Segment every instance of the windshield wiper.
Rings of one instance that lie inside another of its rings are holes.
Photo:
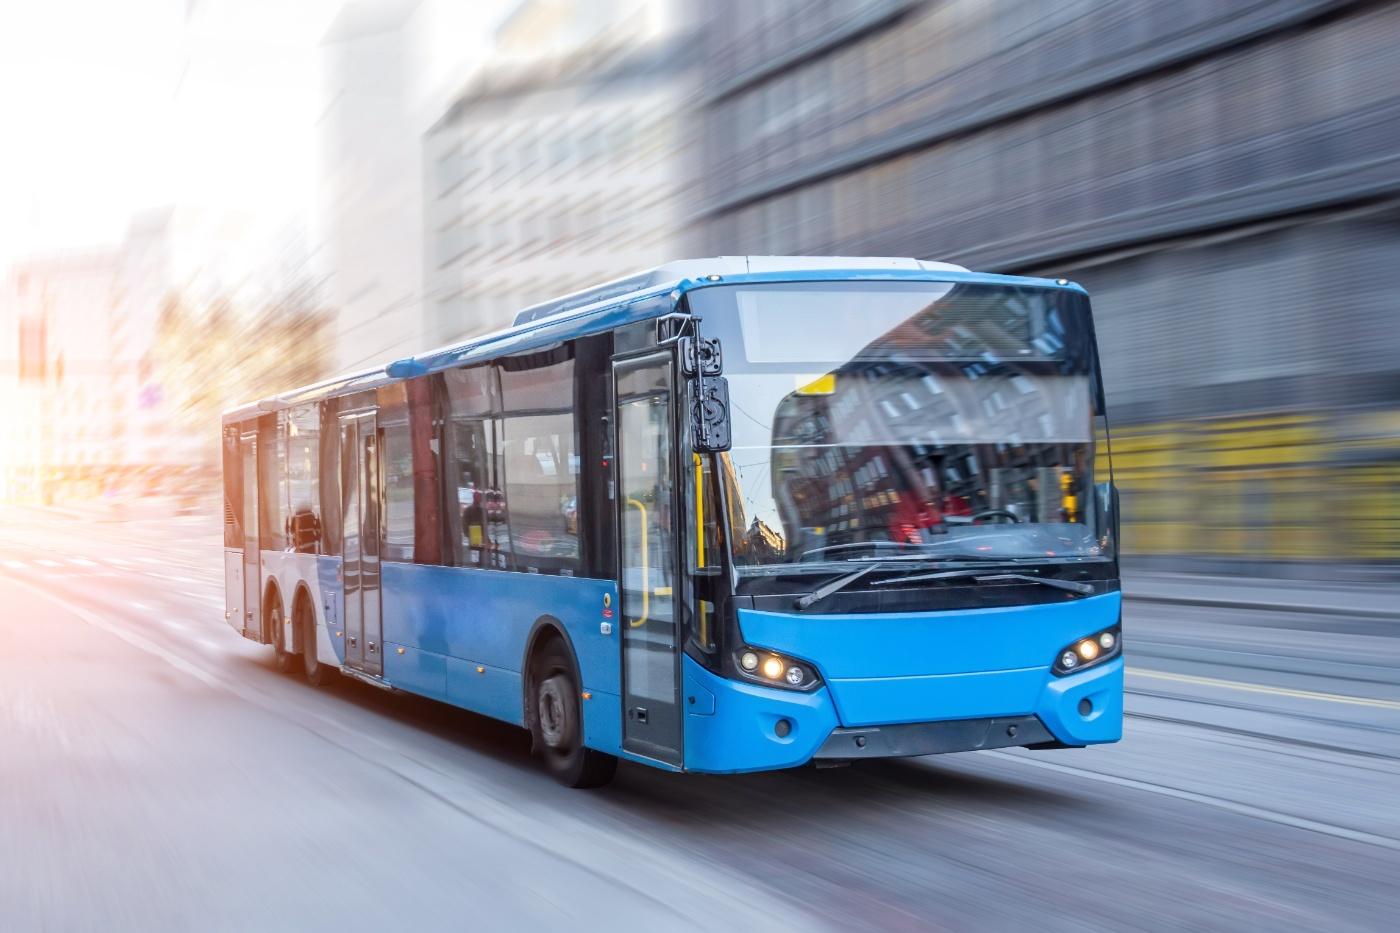
[[[988,568],[945,571],[894,578],[875,582],[872,586],[881,586],[925,580],[972,577],[977,583],[1015,580],[1042,584],[1054,588],[1085,595],[1093,594],[1096,590],[1091,584],[1010,572],[988,573]]]
[[[1083,595],[1092,595],[1096,590],[1091,584],[1005,571],[1002,567],[988,567],[961,569],[904,575],[874,582],[872,587],[878,587],[911,582],[941,579],[972,578],[978,583],[1014,580],[1042,584],[1046,586]],[[799,609],[806,609],[863,578],[873,571],[894,569],[889,565],[895,561],[876,562],[868,564],[860,569],[832,580],[796,600],[794,606]]]
[[[806,609],[860,579],[871,572],[881,568],[882,564],[876,562],[867,565],[858,570],[830,581],[796,600],[794,604],[797,609]]]

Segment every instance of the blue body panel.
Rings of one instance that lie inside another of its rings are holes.
[[[317,597],[321,603],[323,622],[330,634],[330,640],[340,664],[344,663],[343,581],[341,576],[342,558],[333,556],[318,556],[317,561],[318,592]]]
[[[1065,677],[1054,677],[1049,668],[1059,650],[1081,637],[1117,623],[1122,597],[1115,592],[1087,599],[994,609],[867,615],[793,615],[741,610],[740,625],[747,642],[808,661],[823,675],[824,684],[811,692],[791,691],[721,678],[686,657],[683,662],[687,715],[684,723],[687,771],[737,772],[792,767],[806,763],[834,728],[1035,714],[1059,741],[1071,746],[1117,741],[1122,735],[1123,663],[1121,657]],[[789,735],[780,739],[773,727],[783,717],[793,725]],[[1078,712],[1081,699],[1092,703],[1088,715]]]
[[[1079,637],[1113,625],[1119,618],[1121,595],[1112,593],[1086,599],[1069,597],[1063,602],[1000,608],[869,615],[802,615],[739,611],[739,625],[747,644],[786,653],[811,663],[823,677],[844,726],[862,726],[1030,713],[1058,652]]]
[[[582,704],[587,745],[613,754],[620,750],[620,654],[617,634],[605,635],[600,630],[605,595],[616,601],[616,586],[612,581],[440,566],[384,562],[381,575],[383,640],[386,646],[385,679],[396,686],[516,724],[523,724],[523,668],[529,638],[537,621],[545,617],[555,620],[567,635],[576,656],[583,689],[593,696]]]
[[[683,680],[688,712],[683,725],[686,769],[692,771],[730,773],[795,767],[806,763],[838,724],[837,715],[826,689],[803,693],[721,678],[687,656],[683,658]],[[774,729],[779,719],[786,719],[793,725],[787,737],[779,737]],[[689,696],[697,696],[697,705],[702,711],[688,705]]]
[[[818,690],[798,692],[722,678],[685,656],[682,660],[685,770],[728,774],[792,767],[806,764],[835,727],[1036,714],[1059,741],[1076,746],[1119,740],[1122,730],[1123,662],[1120,658],[1067,677],[1054,677],[1048,668],[1059,650],[1082,636],[1112,625],[1119,620],[1120,594],[1004,608],[862,615],[801,615],[740,610],[739,623],[746,642],[812,663],[824,680]],[[600,631],[604,595],[617,596],[613,581],[385,562],[382,566],[385,680],[399,688],[519,725],[523,723],[522,665],[534,623],[544,616],[557,620],[573,646],[587,698],[582,704],[586,745],[631,759],[621,748],[620,646],[617,635]],[[322,603],[333,635],[341,630],[339,558],[318,560]],[[774,727],[781,718],[790,721],[791,733],[779,738]],[[1093,707],[1087,716],[1077,708],[1086,697]],[[332,640],[343,653],[343,637]]]

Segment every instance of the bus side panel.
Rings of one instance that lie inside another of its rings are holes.
[[[233,549],[225,548],[224,553],[224,566],[226,590],[225,600],[226,606],[226,621],[241,634],[243,630],[244,574],[242,549]]]
[[[336,667],[344,666],[343,590],[341,570],[343,558],[336,556],[323,556],[317,556],[318,648],[318,660]]]
[[[397,647],[446,657],[446,700],[467,709],[519,724],[523,721],[521,673],[529,636],[537,620],[546,615],[558,620],[574,648],[584,691],[593,695],[583,706],[586,744],[613,753],[620,747],[619,650],[614,620],[603,616],[605,597],[616,606],[616,587],[612,581],[487,570],[387,562],[382,565],[384,639],[391,662],[398,659]],[[611,633],[605,634],[602,625],[607,623]]]

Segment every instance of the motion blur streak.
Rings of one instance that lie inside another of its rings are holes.
[[[659,928],[1156,928],[1383,929],[1400,913],[1400,809],[1400,326],[1400,3],[1387,0],[483,0],[136,0],[56,0],[0,10],[0,605],[0,929],[199,929],[601,925]],[[275,673],[269,651],[239,640],[220,617],[219,412],[231,405],[503,327],[523,306],[679,257],[718,254],[906,255],[1081,282],[1093,297],[1123,518],[1128,729],[1121,746],[1071,751],[980,753],[728,778],[666,775],[628,766],[605,793],[562,791],[533,768],[521,733],[446,707],[341,682],[315,694]]]

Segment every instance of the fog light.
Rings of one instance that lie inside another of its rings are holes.
[[[789,684],[795,686],[799,686],[805,681],[805,674],[801,668],[797,666],[792,666],[787,669],[785,677]]]
[[[1086,639],[1076,645],[1076,649],[1080,657],[1085,661],[1091,661],[1098,657],[1100,650],[1098,645],[1094,640]]]
[[[780,738],[785,738],[791,733],[792,723],[786,719],[780,719],[776,722],[774,730],[776,735]]]
[[[741,655],[740,662],[743,669],[747,671],[755,671],[759,662],[758,656],[753,651],[746,651]]]
[[[1112,649],[1116,642],[1115,635],[1111,632],[1102,632],[1097,640],[1104,651],[1108,651]]]
[[[1065,651],[1060,658],[1060,663],[1063,668],[1071,669],[1077,666],[1078,662],[1078,656],[1072,651]]]
[[[784,671],[784,666],[782,661],[775,656],[770,656],[764,660],[762,670],[763,675],[772,680],[776,680],[780,678]]]

